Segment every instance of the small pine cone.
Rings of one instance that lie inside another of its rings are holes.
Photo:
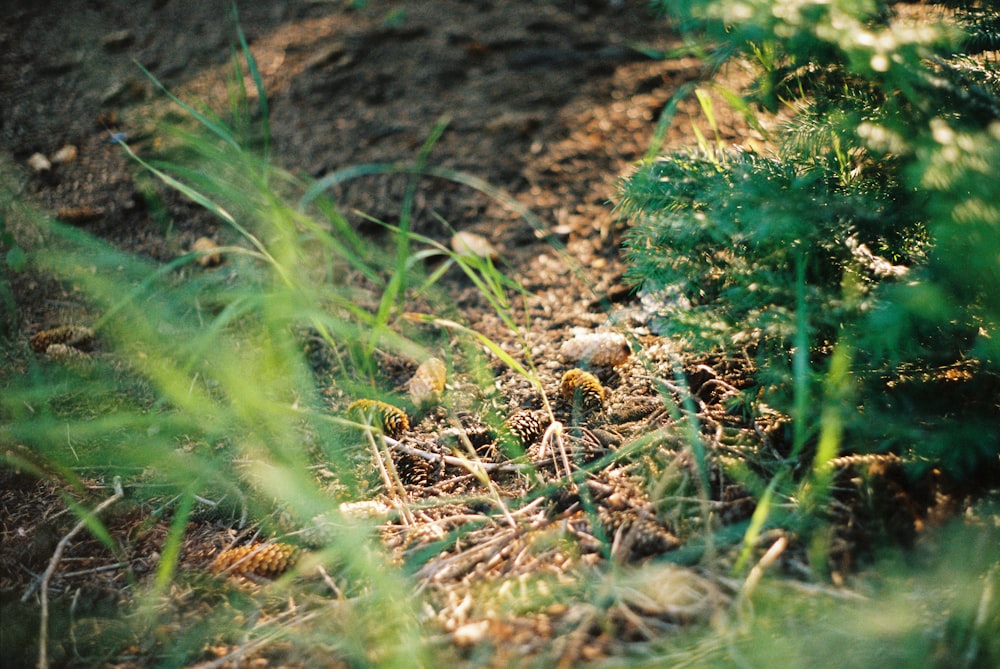
[[[638,558],[659,555],[679,548],[681,544],[679,539],[664,527],[651,518],[640,519],[634,542],[631,547],[633,557]]]
[[[399,438],[402,434],[410,429],[408,416],[403,410],[390,404],[378,400],[360,399],[348,405],[348,412],[357,415],[364,420],[377,424],[388,437]]]
[[[82,350],[70,345],[69,344],[51,344],[45,351],[46,356],[53,361],[67,363],[73,363],[91,359],[90,355]]]
[[[608,409],[609,421],[615,424],[621,424],[633,422],[645,419],[655,413],[664,409],[665,404],[663,399],[659,397],[629,397],[615,403]]]
[[[902,458],[894,453],[863,453],[861,454],[848,454],[831,459],[827,465],[833,468],[845,468],[854,466],[860,469],[867,468],[870,470],[877,470],[900,465],[902,462]]]
[[[84,350],[90,347],[93,341],[94,333],[92,329],[84,326],[69,325],[58,327],[40,332],[31,337],[30,344],[33,350],[40,353],[45,353],[53,344],[60,344]]]
[[[239,576],[256,576],[272,578],[278,577],[294,565],[299,555],[298,548],[290,544],[278,542],[265,544],[255,542],[250,544],[225,550],[216,557],[211,566],[212,573]]]
[[[599,380],[592,374],[580,369],[571,369],[562,376],[560,384],[560,393],[565,400],[581,408],[585,413],[596,413],[603,410],[605,395],[605,391]]]
[[[549,422],[545,413],[526,410],[519,410],[510,415],[500,428],[499,437],[501,443],[508,444],[515,440],[523,450],[542,437]]]
[[[609,540],[619,533],[629,541],[630,556],[634,559],[661,554],[678,548],[681,544],[676,537],[654,519],[650,517],[640,517],[638,513],[634,511],[613,509],[598,506],[598,515],[602,525],[609,536]]]
[[[395,467],[403,484],[421,487],[425,487],[430,484],[430,480],[436,468],[428,461],[418,456],[408,453],[400,453],[395,456]]]

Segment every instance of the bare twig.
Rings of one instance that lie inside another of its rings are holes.
[[[552,461],[557,475],[560,475],[559,470],[559,461],[556,456],[561,456],[562,463],[565,470],[565,478],[572,479],[573,471],[570,464],[563,438],[562,424],[558,421],[553,421],[546,430],[542,438],[541,456],[543,459],[551,446],[552,450]],[[571,485],[575,488],[576,484],[574,480]]]
[[[467,459],[434,453],[406,445],[395,439],[382,435],[384,441],[393,448],[405,453],[419,457],[433,463],[440,462],[468,470],[471,462]],[[533,464],[503,464],[480,462],[474,465],[486,472],[521,472],[530,471],[535,468]]]
[[[789,541],[784,536],[780,536],[765,553],[751,570],[741,590],[740,595],[741,599],[747,598],[753,593],[766,570],[777,560],[787,547]]]
[[[388,448],[390,444],[383,434],[384,439],[377,444],[375,440],[376,434],[369,428],[366,432],[374,459],[390,498],[394,501],[394,505],[399,511],[404,524],[411,526],[415,524],[414,518],[407,505],[407,494],[395,466]]]
[[[335,599],[344,599],[343,593],[326,571],[322,565],[317,565],[316,570],[333,594]]]
[[[59,541],[46,570],[41,577],[39,589],[40,611],[39,651],[37,665],[38,669],[48,669],[49,665],[47,653],[48,621],[48,589],[49,583],[70,541],[87,526],[87,518],[81,518],[79,522]],[[114,476],[114,494],[95,507],[89,516],[95,516],[111,505],[124,497],[120,476]]]
[[[107,571],[111,571],[125,567],[129,564],[125,562],[120,562],[112,564],[104,565],[88,569],[86,569],[70,572],[66,572],[63,574],[63,578],[68,578],[91,574],[99,573]]]

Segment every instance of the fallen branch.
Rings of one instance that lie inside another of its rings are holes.
[[[70,541],[87,526],[87,518],[81,518],[79,522],[60,540],[50,560],[47,568],[41,578],[39,587],[40,609],[39,653],[37,665],[38,669],[48,669],[47,645],[48,627],[48,585]],[[120,500],[124,496],[120,477],[115,475],[113,484],[115,493],[94,508],[90,515],[95,516],[114,503]]]

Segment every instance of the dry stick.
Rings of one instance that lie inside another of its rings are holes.
[[[70,572],[63,573],[63,578],[68,578],[114,570],[126,567],[128,563],[124,562],[121,562],[108,565],[104,565],[97,567]]]
[[[416,524],[407,504],[407,494],[387,448],[387,441],[381,441],[382,446],[386,449],[384,454],[376,443],[374,434],[372,430],[367,430],[366,432],[377,467],[391,499],[398,504],[398,508],[405,525],[412,526]]]
[[[341,590],[332,579],[322,565],[317,565],[316,570],[333,594],[335,599],[344,599],[343,593]]]
[[[572,478],[573,472],[571,468],[562,438],[562,424],[558,421],[553,421],[546,430],[542,438],[541,445],[541,458],[544,458],[553,441],[559,448],[552,448],[552,461],[557,475],[559,475],[559,461],[556,456],[561,455],[563,464],[566,472],[566,478]],[[575,481],[572,486],[576,488]]]
[[[492,553],[499,549],[498,544],[505,545],[518,534],[513,530],[506,530],[482,543],[463,550],[450,557],[437,559],[425,565],[417,574],[423,579],[441,581],[464,572],[473,567],[475,563],[492,556]]]
[[[745,599],[751,596],[765,572],[780,556],[784,551],[788,544],[788,540],[783,536],[778,538],[760,559],[756,565],[752,568],[740,592],[740,599]]]
[[[61,559],[63,553],[73,537],[86,527],[86,518],[83,518],[60,540],[41,579],[39,588],[40,606],[39,652],[37,665],[38,669],[48,669],[47,645],[48,627],[48,585]],[[120,476],[115,476],[113,482],[114,494],[95,507],[91,515],[96,516],[109,506],[124,497]]]
[[[441,462],[468,470],[470,461],[466,459],[434,453],[408,446],[393,438],[383,435],[382,438],[393,448],[405,453],[419,457],[430,462]],[[536,467],[532,464],[502,464],[481,462],[474,465],[486,472],[521,472],[530,471]]]

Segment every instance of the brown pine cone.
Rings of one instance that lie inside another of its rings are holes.
[[[660,554],[679,548],[680,542],[676,537],[652,517],[641,515],[634,510],[611,509],[598,505],[598,516],[609,538],[620,532],[630,540],[630,557],[634,559]]]
[[[73,346],[65,344],[51,344],[45,351],[46,356],[50,359],[57,362],[70,363],[77,362],[90,359],[90,355],[84,351]]]
[[[425,487],[430,484],[430,480],[435,471],[435,467],[429,462],[419,456],[408,453],[400,453],[395,455],[395,467],[403,484],[421,487]]]
[[[30,344],[33,350],[40,353],[45,353],[51,345],[59,344],[85,350],[89,348],[93,341],[94,333],[92,329],[84,326],[69,325],[58,327],[40,332],[31,337]]]
[[[510,415],[500,428],[499,433],[500,442],[505,445],[515,439],[523,450],[542,437],[550,422],[544,412],[539,412],[527,410],[519,410]]]

